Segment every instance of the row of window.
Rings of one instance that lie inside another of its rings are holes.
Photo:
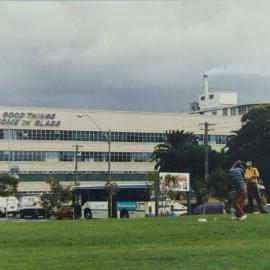
[[[34,174],[46,174],[44,175],[51,174],[61,174],[65,175],[70,174],[76,174],[76,171],[25,171],[19,170],[14,174],[27,174],[25,175]],[[120,174],[124,175],[129,174],[141,174],[145,175],[146,173],[146,171],[111,171],[111,174]],[[78,170],[77,173],[80,174],[97,174],[99,175],[106,174],[109,172],[107,171],[84,171]],[[0,171],[0,174],[6,174],[7,171]]]
[[[225,144],[223,145],[227,144],[230,138],[230,136],[226,135],[208,135],[208,140],[209,144]],[[199,140],[199,144],[200,143],[202,144],[204,141],[204,135],[202,134],[200,135],[198,135]]]
[[[0,139],[11,140],[46,140],[53,141],[57,140],[64,141],[106,141],[108,134],[103,132],[97,131],[70,131],[66,130],[62,131],[52,130],[48,130],[10,129],[0,129]],[[111,132],[110,134],[112,142],[159,142],[163,141],[166,137],[166,133],[149,133],[127,132]],[[227,135],[210,135],[208,138],[209,143],[216,144],[224,144],[228,142],[229,136]],[[199,142],[203,142],[203,134],[198,135]]]
[[[69,162],[75,161],[76,156],[76,152],[67,151],[63,152],[33,151],[0,151],[0,161],[40,161],[55,162],[59,161],[64,162],[71,161]],[[147,162],[151,161],[151,157],[152,153],[146,152],[111,152],[111,162]],[[77,155],[77,160],[80,162],[108,162],[109,158],[108,152],[79,152]]]
[[[252,106],[250,105],[246,106],[248,105],[242,105],[244,106],[240,106],[228,108],[224,108],[222,112],[223,114],[223,116],[228,116],[228,115],[234,116],[239,115],[243,115],[249,112],[252,108]],[[213,114],[217,112],[215,111],[213,112],[211,113]],[[229,110],[230,110],[230,114],[229,114]]]
[[[55,130],[29,130],[25,129],[21,130],[9,129],[0,129],[0,139],[28,140],[49,140],[72,141],[106,141],[109,135],[109,133],[105,132],[97,131],[71,131],[65,130],[61,131]],[[165,137],[165,133],[152,133],[130,132],[110,132],[110,139],[114,142],[161,142]]]

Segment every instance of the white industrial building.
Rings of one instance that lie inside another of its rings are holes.
[[[198,102],[191,103],[191,108],[190,114],[212,115],[217,116],[223,116],[227,117],[234,116],[242,116],[250,111],[255,105],[270,104],[268,103],[258,103],[238,104],[238,96],[237,92],[229,91],[215,91],[209,92],[208,81],[208,76],[204,74],[204,94],[200,95]]]
[[[241,125],[239,117],[228,117],[197,115],[178,113],[134,112],[90,110],[14,107],[0,107],[0,173],[15,172],[20,176],[19,192],[40,192],[48,190],[46,180],[54,178],[73,185],[76,178],[75,170],[77,173],[79,184],[105,182],[108,178],[108,154],[109,150],[108,133],[110,129],[111,177],[112,181],[119,182],[132,182],[145,181],[147,172],[154,170],[154,164],[151,160],[151,155],[158,142],[163,138],[166,131],[173,130],[185,130],[198,135],[198,139],[202,142],[204,132],[201,128],[200,123],[208,122],[215,125],[208,138],[209,144],[218,149],[224,147],[232,131],[239,129]],[[79,150],[76,154],[76,144]],[[75,168],[77,156],[77,170]]]
[[[267,104],[270,104],[268,103],[245,103],[247,104],[227,105],[221,105],[217,107],[210,108],[210,107],[203,109],[197,109],[195,110],[191,109],[190,114],[194,114],[219,116],[230,117],[230,116],[234,117],[235,116],[240,117],[247,113],[255,106]],[[193,107],[194,109],[194,105],[192,105]]]

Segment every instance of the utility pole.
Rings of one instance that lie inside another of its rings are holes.
[[[204,187],[205,191],[206,191],[208,179],[209,173],[209,156],[208,139],[208,135],[209,131],[213,131],[215,129],[210,129],[209,126],[211,126],[216,125],[211,123],[205,122],[203,123],[199,123],[201,124],[199,125],[204,127],[200,129],[204,131],[204,140],[205,158],[205,170]]]
[[[75,146],[75,186],[78,186],[79,181],[78,180],[78,151],[81,146],[82,148],[82,145],[73,145],[74,148]]]
[[[108,183],[111,184],[111,130],[109,130],[107,134],[106,138],[108,142]]]
[[[109,193],[109,200],[108,204],[109,208],[109,218],[113,218],[113,196],[117,191],[117,184],[112,184],[111,181],[111,130],[110,130],[105,134],[108,144],[108,179],[106,185],[107,188]]]
[[[84,147],[81,145],[73,145],[74,148],[75,146],[75,183],[74,183],[76,188],[79,184],[78,175],[78,151],[80,147]],[[79,198],[77,193],[76,196],[76,202],[74,202],[74,213],[76,218],[78,218],[80,215],[81,210],[79,204]]]

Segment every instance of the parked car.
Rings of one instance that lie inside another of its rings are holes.
[[[74,211],[73,206],[71,206],[67,205],[69,206],[64,206],[58,209],[57,210],[55,214],[55,217],[60,220],[61,219],[73,219],[74,215]]]
[[[203,205],[200,205],[194,208],[192,212],[192,213],[196,215],[209,214],[226,214],[225,205],[223,204],[207,204]]]

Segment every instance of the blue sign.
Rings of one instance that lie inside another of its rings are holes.
[[[126,202],[120,201],[118,202],[117,203],[117,210],[120,210],[125,209],[129,211],[133,211],[137,209],[137,205],[136,202]]]

